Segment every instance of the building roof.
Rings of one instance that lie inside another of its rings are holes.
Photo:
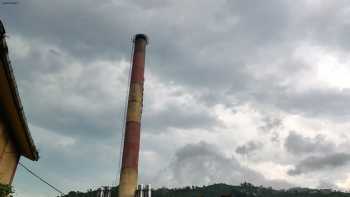
[[[13,73],[11,63],[8,56],[8,49],[5,38],[5,29],[0,19],[0,110],[2,114],[5,114],[5,119],[8,124],[10,129],[10,133],[15,142],[17,148],[20,154],[26,157],[31,160],[38,160],[39,158],[38,152],[36,148],[30,133],[25,116],[18,92],[16,82]]]

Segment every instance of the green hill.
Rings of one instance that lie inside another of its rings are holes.
[[[295,188],[284,190],[277,190],[270,188],[272,187],[267,188],[262,186],[255,186],[249,183],[244,183],[238,186],[234,186],[225,184],[215,184],[201,187],[195,186],[180,188],[174,188],[170,189],[166,188],[161,188],[153,190],[152,197],[219,197],[223,196],[246,197],[350,197],[350,193],[348,193],[327,189],[317,189],[299,188]],[[70,192],[63,197],[97,197],[97,190],[90,190],[86,192]],[[112,190],[112,197],[117,193],[118,188],[114,187]]]

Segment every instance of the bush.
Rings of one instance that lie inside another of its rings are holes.
[[[0,197],[8,197],[9,195],[13,193],[12,187],[9,185],[0,184]]]

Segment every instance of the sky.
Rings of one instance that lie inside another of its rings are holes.
[[[205,185],[216,183],[238,184],[244,181],[276,188],[307,187],[316,188],[331,188],[346,191],[350,190],[350,136],[349,132],[350,68],[350,2],[345,0],[330,1],[312,0],[270,0],[266,1],[234,0],[201,1],[187,0],[107,0],[102,2],[93,0],[59,1],[31,0],[19,0],[16,5],[0,4],[0,17],[5,25],[10,56],[29,127],[40,154],[40,160],[36,163],[22,157],[21,162],[52,184],[64,191],[94,189],[103,185],[113,185],[118,181],[125,101],[127,92],[133,34],[146,33],[150,41],[147,47],[141,144],[139,168],[139,182],[157,187],[180,187],[190,185]],[[55,192],[18,167],[14,182],[16,196],[56,196]]]

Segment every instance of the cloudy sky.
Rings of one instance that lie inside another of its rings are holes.
[[[350,54],[350,2],[343,0],[332,1],[310,0],[277,0],[261,1],[239,0],[196,1],[192,0],[149,1],[135,0],[110,0],[101,2],[94,0],[69,1],[19,0],[17,5],[0,5],[0,16],[6,26],[10,55],[29,126],[41,156],[37,163],[21,158],[23,163],[65,192],[115,184],[119,170],[119,156],[131,53],[131,37],[137,33],[145,33],[151,38],[147,50],[145,93],[142,126],[142,138],[139,170],[141,183],[151,184],[156,187],[167,186],[202,185],[220,182],[236,185],[245,180],[260,185],[287,188],[296,186],[350,190],[350,109]],[[55,196],[56,194],[19,167],[14,182],[18,196]]]

